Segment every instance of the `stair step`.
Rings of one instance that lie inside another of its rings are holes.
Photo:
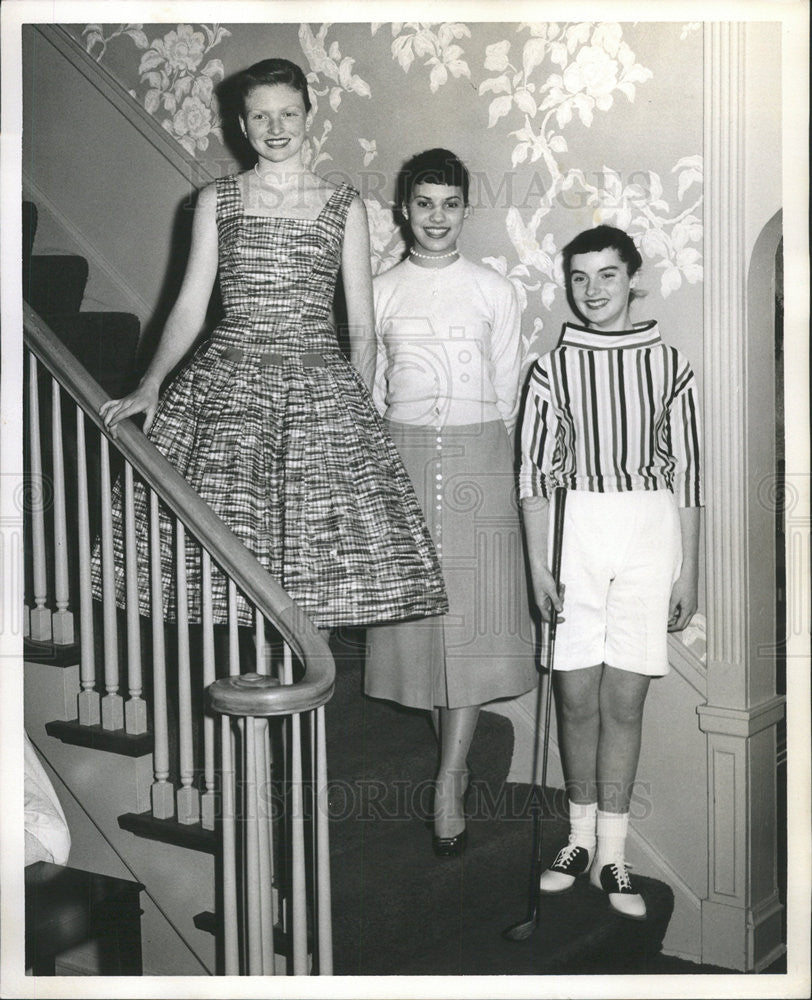
[[[474,810],[468,820],[469,843],[460,859],[436,859],[431,852],[431,829],[416,818],[388,819],[354,817],[332,825],[334,899],[342,902],[334,911],[336,974],[365,975],[557,974],[635,968],[659,951],[674,905],[672,890],[661,882],[641,876],[638,881],[650,912],[644,924],[630,921],[610,911],[605,895],[581,878],[569,894],[541,899],[539,927],[525,942],[503,941],[501,932],[525,917],[533,827],[527,809],[531,799],[531,786],[510,783],[490,800],[497,808]],[[560,794],[546,795],[543,864],[548,865],[567,836],[568,824],[559,814]],[[365,828],[359,837],[352,826]]]
[[[60,339],[111,397],[118,398],[131,390],[136,382],[136,357],[140,331],[140,322],[137,316],[124,312],[93,312],[69,313],[63,309],[41,310],[43,318]]]
[[[506,891],[499,894],[492,912],[485,914],[461,900],[459,926],[451,927],[435,945],[400,962],[389,971],[403,975],[421,975],[497,974],[509,971],[511,975],[618,974],[643,969],[646,961],[659,953],[674,905],[673,892],[665,883],[641,876],[637,881],[649,913],[645,922],[633,922],[611,911],[603,893],[593,888],[586,878],[579,879],[572,891],[562,896],[540,898],[538,924],[534,932],[524,941],[505,941],[501,931],[526,916],[526,901],[516,899],[512,907],[505,902]],[[463,969],[460,958],[463,951],[466,957]]]
[[[58,644],[51,641],[40,641],[24,638],[24,661],[51,665],[57,667],[69,667],[74,666],[80,662],[80,645],[78,641],[67,644]]]
[[[83,256],[69,254],[39,255],[35,254],[24,260],[23,273],[23,297],[39,314],[52,313],[78,313],[81,307],[89,274],[88,262]]]
[[[67,744],[85,747],[131,757],[140,757],[153,753],[154,739],[152,732],[137,735],[132,735],[123,730],[108,730],[99,725],[81,725],[77,719],[65,721],[57,720],[46,723],[45,728],[48,734]]]
[[[204,829],[200,823],[188,824],[181,824],[175,818],[163,819],[156,818],[150,813],[127,813],[118,817],[119,826],[139,837],[215,855],[219,850],[219,841],[215,831]]]

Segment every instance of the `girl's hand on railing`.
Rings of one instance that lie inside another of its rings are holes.
[[[145,418],[142,428],[145,434],[149,431],[155,416],[159,397],[158,390],[148,383],[141,385],[131,393],[121,399],[109,400],[100,407],[99,412],[106,429],[110,431],[111,437],[116,438],[115,425],[123,419],[135,416],[139,413],[145,413]]]

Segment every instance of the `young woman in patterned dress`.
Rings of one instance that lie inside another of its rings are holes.
[[[249,68],[237,79],[243,103],[239,126],[258,160],[251,170],[219,179],[201,191],[195,213],[190,256],[183,284],[152,362],[134,393],[101,406],[104,423],[114,433],[118,421],[143,413],[149,437],[319,627],[326,629],[442,613],[448,607],[436,555],[408,477],[371,401],[375,356],[368,232],[364,204],[350,185],[333,186],[307,168],[303,154],[312,115],[306,80],[299,66],[282,59],[267,59]],[[218,273],[225,316],[160,398],[161,385],[198,338]],[[142,488],[136,495],[142,612],[149,615],[146,499]],[[331,315],[340,268],[349,324],[350,362],[340,351]],[[175,615],[169,518],[164,520],[164,616]],[[198,555],[188,547],[189,619],[200,620],[200,572]],[[228,621],[226,579],[218,571],[212,585],[215,622]],[[114,534],[121,549],[121,494],[114,503]],[[252,608],[239,599],[239,624],[252,625]],[[118,580],[118,601],[123,604],[123,577]]]

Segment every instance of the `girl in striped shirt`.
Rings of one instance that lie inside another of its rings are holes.
[[[559,614],[554,675],[560,722],[560,746],[570,809],[570,839],[540,879],[540,892],[554,895],[572,887],[576,876],[589,871],[591,883],[607,892],[611,906],[626,917],[645,919],[646,904],[627,873],[625,843],[631,794],[639,757],[643,709],[651,677],[668,672],[667,632],[685,628],[697,608],[699,513],[702,501],[697,390],[691,367],[679,351],[662,343],[655,320],[632,324],[629,312],[642,260],[631,238],[621,230],[602,225],[579,234],[562,252],[568,300],[579,322],[565,324],[558,346],[538,360],[531,371],[523,415],[520,489],[534,592],[542,617],[548,621],[553,607]],[[548,500],[555,487],[567,489],[559,593],[547,562]]]

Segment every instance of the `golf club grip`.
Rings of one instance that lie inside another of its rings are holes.
[[[567,490],[559,486],[555,491],[554,498],[554,510],[552,556],[552,573],[556,586],[557,591],[559,589],[562,555],[563,526]],[[547,631],[546,656],[545,661],[548,669],[552,670],[552,659],[558,619],[558,614],[553,606]]]

